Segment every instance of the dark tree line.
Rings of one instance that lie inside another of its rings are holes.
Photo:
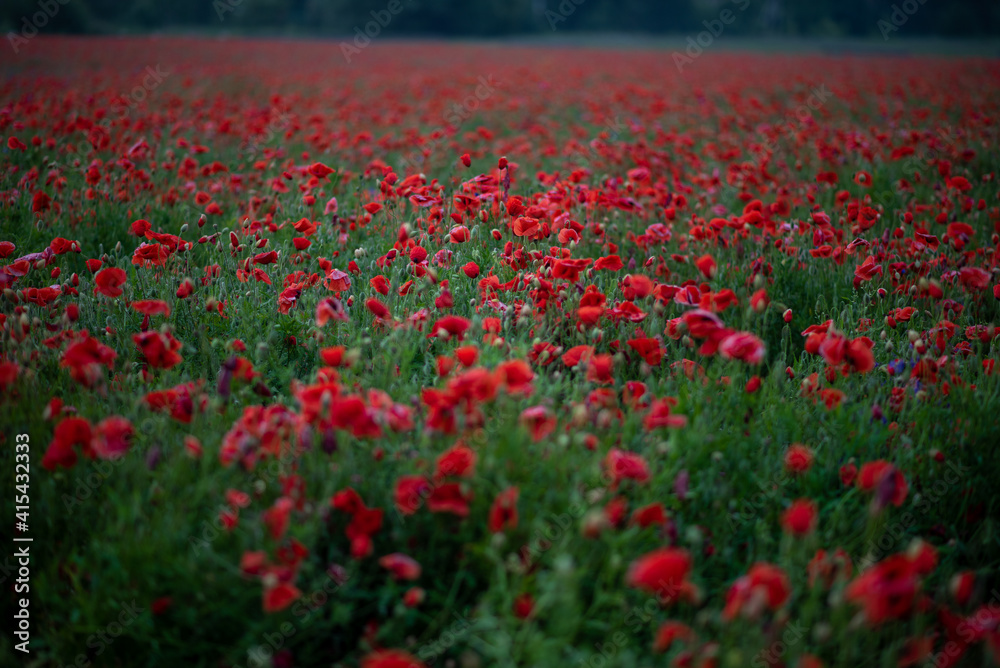
[[[116,32],[181,29],[213,31],[347,35],[373,21],[383,20],[378,32],[389,35],[492,36],[569,31],[662,34],[687,34],[705,29],[704,21],[715,21],[726,8],[737,17],[725,28],[728,33],[749,36],[870,36],[893,35],[994,36],[1000,34],[1000,2],[993,0],[167,0],[6,0],[0,10],[0,24],[5,32],[20,32],[29,23],[44,32]],[[40,11],[48,15],[44,23],[33,20]]]

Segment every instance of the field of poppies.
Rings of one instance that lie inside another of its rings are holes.
[[[681,62],[670,52],[391,42],[344,50],[337,42],[37,37],[0,57],[0,456],[4,502],[3,609],[31,613],[0,645],[19,665],[392,668],[520,666],[760,668],[1000,665],[1000,265],[1000,61],[972,58],[790,55],[712,51]],[[29,583],[11,555],[30,544]]]

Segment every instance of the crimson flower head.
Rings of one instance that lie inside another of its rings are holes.
[[[414,580],[418,579],[421,573],[421,567],[419,563],[407,555],[400,553],[393,553],[382,557],[378,561],[379,565],[391,572],[391,573],[396,580]]]
[[[169,369],[181,362],[183,359],[178,352],[182,345],[169,333],[155,332],[145,332],[133,335],[133,341],[151,368]]]
[[[614,448],[609,451],[605,461],[605,469],[612,482],[613,490],[622,480],[631,479],[639,483],[644,483],[648,481],[650,476],[647,462],[638,454]]]
[[[114,350],[102,344],[95,338],[89,336],[86,332],[82,332],[82,337],[67,347],[61,358],[60,365],[65,368],[69,368],[71,377],[77,382],[86,387],[92,387],[99,383],[104,375],[104,367],[112,368],[117,355]]]
[[[285,609],[301,596],[301,591],[290,583],[279,582],[271,587],[265,587],[263,598],[263,610],[266,612],[279,612]]]
[[[781,568],[765,562],[758,562],[752,566],[748,573],[737,580],[730,588],[726,597],[726,602],[723,612],[723,619],[728,621],[740,614],[751,619],[755,618],[766,609],[777,610],[789,599],[791,590],[787,576]]]
[[[936,554],[931,547],[920,540],[906,553],[892,555],[862,572],[845,590],[845,600],[861,607],[867,622],[874,627],[890,620],[907,618],[914,609],[921,587],[921,577],[933,571],[936,564]]]
[[[333,173],[335,170],[321,163],[317,162],[311,165],[307,170],[309,174],[319,179],[323,179]]]
[[[94,454],[101,459],[117,459],[125,455],[129,448],[134,430],[129,420],[119,416],[112,416],[103,420],[94,428],[90,446]]]
[[[687,580],[692,568],[692,561],[690,555],[686,550],[675,548],[662,548],[649,553],[639,558],[630,565],[625,581],[630,586],[656,595],[663,605],[668,605],[683,598],[689,597],[694,587]]]
[[[857,485],[864,491],[876,491],[876,504],[880,508],[890,503],[897,507],[901,506],[908,493],[908,485],[902,473],[890,463],[884,460],[876,460],[862,465],[857,478]]]
[[[814,459],[813,451],[809,447],[799,443],[793,443],[788,449],[785,454],[784,463],[786,470],[794,474],[799,474],[807,472],[812,466]]]
[[[440,318],[431,328],[428,337],[439,337],[448,340],[454,338],[460,341],[463,339],[465,333],[472,324],[468,319],[458,316],[450,315]]]
[[[816,504],[808,499],[800,499],[793,502],[787,510],[783,513],[781,522],[785,531],[794,536],[803,536],[812,532],[816,525],[818,510]]]
[[[55,428],[53,438],[42,460],[42,467],[51,472],[58,467],[72,468],[77,463],[77,455],[74,446],[80,446],[85,454],[93,456],[90,446],[92,435],[92,429],[90,423],[85,419],[78,417],[68,417],[61,420]]]
[[[719,345],[718,351],[724,358],[739,360],[754,365],[761,363],[764,357],[765,349],[763,341],[751,333],[743,332],[736,332],[724,338]]]
[[[425,664],[415,657],[401,650],[391,650],[380,650],[369,654],[362,658],[360,664],[360,668],[427,668]]]
[[[530,432],[533,441],[537,442],[543,439],[554,431],[557,425],[557,418],[544,406],[534,406],[526,409],[520,414],[519,422]]]
[[[473,496],[471,491],[466,492],[459,483],[445,483],[433,488],[427,500],[427,506],[431,513],[449,513],[463,518],[469,515],[469,505]]]
[[[397,480],[394,495],[394,501],[397,511],[403,515],[413,515],[431,494],[431,486],[428,480],[422,476],[403,476]]]
[[[491,507],[489,515],[489,528],[492,533],[498,533],[506,529],[516,529],[518,522],[517,502],[520,490],[516,487],[509,487],[498,494]]]
[[[116,267],[108,267],[96,274],[95,279],[94,296],[99,293],[112,298],[117,297],[123,294],[121,287],[126,281],[126,274],[124,270]]]
[[[460,442],[438,457],[435,479],[439,480],[449,477],[469,477],[474,476],[476,460],[476,452]]]

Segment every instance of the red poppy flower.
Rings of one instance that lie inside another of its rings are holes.
[[[116,267],[111,267],[101,270],[95,277],[94,295],[99,293],[112,298],[117,297],[123,294],[121,287],[126,281],[127,276],[124,270]]]
[[[663,351],[658,340],[650,338],[636,338],[627,341],[627,345],[639,354],[648,365],[655,366],[659,365],[663,355]]]
[[[170,334],[152,331],[133,335],[132,339],[148,365],[152,368],[169,369],[184,360],[178,352],[183,345]]]
[[[752,566],[747,574],[741,577],[732,585],[727,593],[725,606],[723,612],[723,620],[731,620],[739,614],[753,618],[765,609],[777,610],[788,600],[791,590],[787,576],[781,568],[764,562],[758,562]]]
[[[393,553],[381,557],[378,561],[379,565],[388,570],[396,580],[414,580],[418,579],[421,573],[421,567],[419,563],[407,555],[400,553]]]
[[[105,377],[103,367],[112,368],[117,355],[114,350],[100,343],[93,337],[87,336],[69,345],[64,352],[59,365],[70,370],[71,377],[77,382],[87,387],[92,387]]]
[[[383,320],[390,319],[391,315],[387,306],[375,298],[368,298],[365,303],[367,309],[377,318]]]
[[[520,619],[528,619],[533,614],[535,606],[535,602],[532,596],[528,593],[524,593],[516,596],[513,606],[513,612],[516,617]]]
[[[132,259],[132,264],[138,266],[146,267],[159,266],[163,266],[170,255],[170,251],[163,245],[159,243],[155,243],[149,244],[143,243],[134,251]]]
[[[128,451],[134,430],[131,424],[127,419],[117,416],[112,416],[103,420],[94,427],[90,447],[95,455],[101,459],[117,459],[125,455]]]
[[[457,348],[454,352],[455,358],[465,367],[470,367],[474,365],[478,359],[479,351],[477,347],[473,345]]]
[[[384,275],[378,275],[370,279],[369,284],[377,293],[384,295],[388,295],[390,288],[389,282]]]
[[[908,493],[908,485],[901,472],[890,463],[883,459],[863,464],[860,470],[857,481],[859,488],[865,491],[876,491],[877,495],[876,500],[880,506],[890,503],[898,508],[905,500]]]
[[[394,493],[394,503],[398,512],[403,515],[413,515],[430,495],[432,487],[427,479],[422,476],[404,476],[398,479],[396,485]]]
[[[536,377],[529,364],[523,360],[510,360],[497,366],[496,373],[498,378],[510,394],[516,394],[526,396],[530,396],[533,391],[532,381]]]
[[[604,384],[609,384],[614,383],[613,371],[614,367],[614,358],[610,355],[594,355],[588,363],[586,377],[587,381]]]
[[[630,586],[655,595],[663,605],[668,605],[686,596],[691,590],[691,586],[687,579],[692,569],[692,559],[686,550],[674,548],[661,548],[645,555],[630,564],[625,582]]]
[[[790,446],[786,452],[784,458],[784,463],[786,470],[796,474],[806,473],[811,467],[814,460],[814,456],[812,451],[809,447],[802,444],[795,443]]]
[[[56,426],[52,440],[42,460],[42,465],[46,470],[53,471],[59,466],[71,468],[76,464],[77,458],[75,447],[79,445],[88,456],[93,456],[89,446],[92,438],[92,431],[90,423],[85,419],[77,417],[68,417],[61,420]]]
[[[640,455],[615,448],[612,448],[606,457],[604,464],[606,472],[612,483],[612,489],[615,489],[620,482],[627,479],[632,479],[639,483],[644,483],[648,481],[650,476],[647,462]]]
[[[279,612],[285,609],[301,596],[301,591],[291,584],[279,582],[273,586],[265,588],[263,595],[263,610],[268,613]]]
[[[897,554],[889,557],[861,573],[845,590],[845,600],[860,606],[868,623],[874,626],[882,624],[890,620],[904,618],[912,612],[918,595],[920,584],[920,574],[913,559],[906,554]]]
[[[562,355],[561,359],[564,365],[571,368],[576,366],[582,361],[588,361],[594,352],[594,347],[585,345],[580,345],[569,349]]]
[[[333,173],[335,170],[321,163],[317,162],[311,165],[308,169],[309,174],[319,179],[323,179]]]
[[[672,398],[666,398],[662,399],[653,399],[650,405],[649,410],[643,420],[643,426],[646,431],[652,431],[659,428],[681,428],[687,425],[687,420],[686,416],[672,414],[672,409],[676,404],[676,400]]]
[[[667,521],[667,517],[662,503],[656,502],[635,510],[630,519],[630,524],[637,525],[643,528],[664,525]]]
[[[818,510],[816,504],[810,500],[806,499],[800,499],[793,502],[788,509],[786,509],[782,516],[781,523],[786,532],[796,536],[801,536],[812,532],[816,525]]]
[[[449,477],[470,477],[474,475],[476,456],[475,452],[463,444],[457,444],[438,457],[435,479],[439,480]]]
[[[435,322],[428,335],[429,338],[437,336],[449,341],[453,337],[460,341],[462,340],[466,331],[471,325],[471,321],[465,318],[459,316],[449,315],[441,318]]]
[[[554,431],[557,425],[557,419],[543,406],[535,406],[526,409],[520,414],[519,421],[529,432],[533,441],[537,442],[543,439]]]
[[[426,595],[425,590],[419,587],[412,587],[406,591],[403,598],[403,604],[409,608],[415,608],[424,602]]]
[[[719,345],[718,351],[725,359],[734,359],[755,365],[763,361],[765,350],[764,343],[759,338],[752,334],[744,332],[738,332],[725,337]]]
[[[710,255],[705,255],[700,257],[695,261],[695,265],[704,276],[709,279],[714,278],[717,270],[717,266],[714,258]]]
[[[655,635],[653,646],[653,651],[657,653],[663,653],[669,651],[676,641],[681,641],[689,643],[696,639],[695,633],[691,628],[682,622],[672,621],[667,621],[660,625]]]
[[[401,650],[381,650],[368,654],[361,659],[360,668],[426,668],[426,665],[415,657]]]
[[[131,306],[135,310],[148,316],[161,315],[168,317],[171,312],[169,305],[163,300],[143,300],[132,302]]]
[[[516,487],[509,487],[498,494],[494,500],[489,513],[488,523],[489,529],[492,533],[497,533],[508,529],[512,530],[516,528],[518,524],[517,502],[520,490]]]
[[[433,513],[449,513],[465,518],[469,513],[469,504],[472,499],[472,491],[464,492],[460,483],[445,483],[433,488],[430,495],[427,499],[428,510]]]
[[[598,258],[594,265],[594,269],[616,272],[622,269],[624,265],[621,259],[618,255],[609,255],[609,256]]]

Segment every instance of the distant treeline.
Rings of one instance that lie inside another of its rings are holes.
[[[747,36],[884,36],[888,35],[995,36],[1000,34],[1000,2],[993,0],[453,0],[4,0],[0,9],[0,23],[5,35],[11,32],[115,32],[181,29],[215,31],[343,35],[363,31],[400,36],[495,36],[566,31],[662,34],[688,34],[704,30],[723,17],[726,32]]]

